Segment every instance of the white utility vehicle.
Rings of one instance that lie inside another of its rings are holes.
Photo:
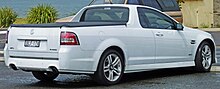
[[[28,72],[32,72],[34,77],[43,81],[50,81],[55,79],[60,74],[86,74],[90,75],[99,83],[105,85],[110,85],[118,83],[121,79],[124,73],[128,73],[145,71],[164,68],[185,67],[194,66],[197,71],[204,72],[210,71],[212,64],[217,62],[215,56],[215,44],[211,34],[198,30],[186,27],[182,25],[172,18],[164,13],[156,9],[147,6],[133,5],[106,4],[104,5],[98,5],[88,6],[79,11],[72,21],[68,23],[37,24],[12,25],[8,30],[8,39],[4,51],[4,56],[6,65],[15,70],[19,69]]]

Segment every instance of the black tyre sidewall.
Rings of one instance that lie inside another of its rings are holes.
[[[198,49],[196,54],[195,65],[197,71],[200,72],[209,72],[211,68],[212,64],[212,60],[210,66],[208,69],[205,69],[202,64],[203,59],[202,58],[202,48],[206,45],[208,45],[210,47],[211,51],[212,58],[213,56],[213,51],[211,50],[213,50],[208,42],[204,42],[202,43],[201,44]]]
[[[97,82],[102,85],[111,85],[119,83],[124,73],[124,63],[123,58],[120,53],[115,50],[110,50],[112,49],[105,51],[102,55],[100,59],[98,67],[96,73],[95,71],[95,76],[94,77],[96,82]],[[120,77],[119,76],[118,80],[114,81],[115,82],[110,81],[105,77],[103,69],[103,66],[105,59],[109,54],[115,54],[119,57],[122,64],[122,69]]]

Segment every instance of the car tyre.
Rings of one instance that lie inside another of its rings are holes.
[[[58,77],[59,73],[51,72],[45,72],[37,71],[33,71],[32,73],[35,78],[41,81],[52,81],[56,78]]]
[[[213,52],[209,43],[208,42],[205,42],[201,43],[201,44],[198,49],[196,55],[195,63],[195,67],[198,72],[209,72],[211,68],[212,64],[213,54]]]
[[[119,83],[123,75],[124,71],[124,65],[123,58],[121,54],[115,50],[110,49],[110,50],[105,51],[102,55],[100,59],[99,64],[97,70],[94,75],[93,77],[97,83],[101,84],[102,85],[111,85]]]

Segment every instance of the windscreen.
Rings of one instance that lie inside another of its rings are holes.
[[[97,7],[95,8],[90,8],[85,11],[82,16],[80,22],[127,22],[128,20],[129,14],[129,10],[128,8],[120,7]]]

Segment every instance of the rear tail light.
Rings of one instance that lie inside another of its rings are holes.
[[[5,37],[6,41],[5,43],[9,43],[8,42],[9,31],[8,30]]]
[[[79,45],[79,43],[78,38],[76,34],[72,32],[61,32],[60,39],[60,45]]]

